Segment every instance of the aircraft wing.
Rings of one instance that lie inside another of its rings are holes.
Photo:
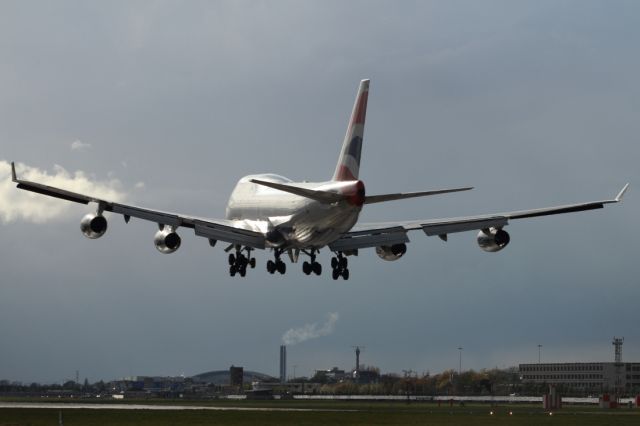
[[[196,235],[212,239],[259,249],[265,249],[265,238],[264,234],[252,228],[243,222],[220,219],[212,219],[200,218],[155,210],[114,202],[94,197],[89,195],[72,192],[67,190],[34,182],[18,179],[15,171],[15,167],[12,162],[12,180],[17,184],[17,188],[61,199],[83,204],[95,203],[100,211],[107,211],[122,215],[127,224],[132,217],[149,221],[168,226],[192,228]]]
[[[626,184],[616,197],[611,199],[551,207],[493,214],[454,218],[421,220],[398,222],[362,224],[356,224],[350,232],[344,234],[340,238],[328,246],[333,251],[345,251],[378,246],[398,244],[409,242],[407,232],[413,230],[421,230],[428,236],[438,236],[445,241],[448,234],[453,233],[485,229],[490,228],[500,228],[507,225],[510,220],[584,211],[603,208],[605,204],[619,203],[630,184]]]

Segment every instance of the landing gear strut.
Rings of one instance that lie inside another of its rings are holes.
[[[303,271],[305,275],[310,275],[312,272],[317,275],[321,275],[322,271],[322,265],[316,261],[316,254],[317,250],[312,248],[310,252],[304,251],[303,252],[311,257],[310,258],[311,262],[303,261]]]
[[[274,249],[275,260],[269,260],[267,263],[267,270],[270,274],[274,274],[277,270],[281,275],[285,274],[286,270],[286,264],[282,261],[280,257],[282,253],[282,249]]]
[[[256,263],[256,259],[253,257],[251,255],[252,248],[248,247],[243,248],[240,246],[236,246],[236,251],[235,255],[232,253],[229,254],[228,261],[230,266],[229,270],[230,276],[234,277],[237,273],[242,277],[246,276],[247,267],[250,267],[251,269],[255,268]],[[246,249],[246,257],[242,252]]]
[[[345,281],[349,279],[349,275],[348,262],[347,258],[343,256],[342,252],[338,252],[336,257],[332,257],[331,262],[332,270],[332,278],[336,281],[341,275]]]

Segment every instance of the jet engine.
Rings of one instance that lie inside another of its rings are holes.
[[[393,261],[397,260],[405,254],[407,250],[406,244],[402,243],[400,244],[396,244],[389,246],[382,246],[376,247],[376,253],[381,259],[389,261]]]
[[[83,217],[80,224],[80,228],[84,236],[90,239],[96,239],[104,235],[107,229],[107,221],[105,217],[99,214],[89,213]]]
[[[176,233],[173,227],[165,226],[155,234],[154,238],[154,242],[156,249],[162,253],[167,254],[175,252],[179,248],[181,244],[181,240],[180,236]]]
[[[477,242],[481,249],[487,252],[496,252],[501,250],[509,244],[510,240],[510,236],[506,231],[492,227],[486,230],[481,230],[478,234],[477,238]]]

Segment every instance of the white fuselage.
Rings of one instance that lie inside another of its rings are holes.
[[[260,232],[267,236],[267,244],[272,247],[291,248],[320,248],[338,239],[341,234],[350,230],[357,221],[362,205],[345,201],[328,204],[253,183],[249,180],[255,179],[317,190],[340,193],[353,189],[355,182],[351,181],[312,183],[296,183],[284,177],[272,174],[246,176],[239,180],[228,201],[226,212],[226,218],[247,229]]]

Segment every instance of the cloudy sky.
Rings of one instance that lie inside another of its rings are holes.
[[[458,366],[458,347],[463,346],[463,368],[504,367],[537,360],[539,343],[544,361],[612,361],[612,336],[624,336],[623,359],[640,362],[640,331],[638,324],[640,231],[638,226],[640,131],[640,3],[633,1],[268,1],[164,1],[2,1],[0,9],[0,379],[55,382],[81,375],[93,381],[131,375],[193,374],[237,365],[277,376],[279,344],[288,338],[290,368],[302,375],[333,366],[354,367],[353,345],[366,346],[361,360],[387,371],[437,371]],[[367,249],[351,262],[351,281],[333,281],[327,273],[330,253],[321,253],[325,276],[305,277],[297,265],[284,276],[266,274],[267,253],[258,253],[258,267],[242,279],[228,277],[225,252],[184,229],[182,249],[164,256],[153,248],[154,224],[112,216],[108,233],[101,240],[89,241],[79,233],[79,221],[88,208],[19,192],[10,182],[9,161],[18,161],[21,175],[154,208],[222,218],[230,190],[241,175],[271,171],[299,180],[325,180],[333,171],[358,83],[363,77],[372,78],[361,170],[369,194],[474,185],[475,191],[366,207],[362,221],[434,218],[529,208],[613,197],[626,181],[632,186],[623,204],[597,211],[511,222],[511,246],[499,253],[485,253],[477,247],[474,233],[454,234],[447,243],[415,232],[405,258],[387,263]]]

